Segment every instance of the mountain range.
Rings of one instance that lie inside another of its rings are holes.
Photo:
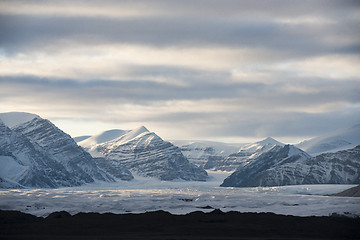
[[[205,170],[226,171],[232,174],[224,180],[221,186],[239,187],[272,186],[300,184],[343,183],[360,183],[360,145],[360,125],[340,130],[302,142],[296,145],[287,145],[270,137],[258,142],[246,144],[230,144],[217,142],[165,141],[155,133],[150,131],[144,126],[131,130],[124,130],[116,129],[105,131],[93,136],[81,136],[73,139],[49,121],[34,114],[12,112],[14,113],[0,113],[0,188],[18,188],[25,187],[48,188],[77,186],[98,181],[109,182],[115,182],[121,180],[129,181],[138,176],[158,178],[163,181],[179,180],[192,181],[205,181],[209,178]]]

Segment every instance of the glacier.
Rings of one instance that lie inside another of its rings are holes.
[[[271,212],[279,214],[301,216],[328,216],[334,213],[342,214],[346,213],[355,216],[360,216],[360,198],[330,196],[331,194],[339,192],[354,186],[337,184],[333,185],[304,185],[273,187],[236,188],[228,187],[218,187],[224,178],[230,174],[229,172],[209,171],[209,180],[205,182],[195,181],[174,180],[165,182],[155,178],[136,176],[133,181],[124,181],[120,184],[114,183],[97,182],[76,187],[51,189],[0,189],[0,209],[7,210],[17,210],[39,216],[46,216],[55,211],[66,211],[72,214],[83,212],[141,213],[150,211],[163,210],[175,214],[184,214],[196,211],[210,212],[214,209],[219,209],[224,212],[234,211],[245,212]]]

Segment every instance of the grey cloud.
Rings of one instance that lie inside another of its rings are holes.
[[[2,98],[9,94],[20,97],[24,95],[35,96],[41,96],[41,94],[54,95],[65,100],[71,98],[90,103],[92,99],[102,102],[110,102],[120,100],[124,102],[144,104],[150,104],[157,101],[182,100],[225,99],[235,99],[234,103],[251,108],[265,109],[272,106],[281,106],[285,108],[294,107],[305,107],[309,108],[323,104],[328,104],[341,102],[356,103],[360,103],[360,98],[358,94],[360,87],[357,80],[327,81],[325,86],[324,80],[311,78],[286,83],[286,81],[273,84],[255,83],[242,83],[221,81],[220,73],[219,80],[210,82],[193,79],[188,79],[187,85],[181,86],[151,81],[129,80],[116,81],[112,80],[100,80],[82,81],[67,79],[52,79],[40,78],[32,76],[14,77],[0,77],[0,83],[13,91],[4,89],[1,93]],[[307,86],[311,91],[298,92],[290,91],[282,86],[292,85],[300,87]]]
[[[326,26],[300,26],[294,27],[275,22],[268,19],[263,20],[254,18],[246,20],[242,19],[220,19],[216,18],[204,19],[194,16],[183,18],[176,17],[168,18],[159,17],[135,19],[116,19],[81,17],[61,17],[2,15],[0,19],[0,31],[5,33],[1,38],[0,43],[8,53],[32,50],[51,44],[59,40],[68,40],[85,44],[128,43],[150,45],[161,47],[168,46],[216,46],[265,48],[292,53],[296,56],[336,53],[351,50],[359,53],[358,36],[359,23],[355,21],[347,22],[340,22]],[[344,38],[346,35],[350,39],[349,43],[340,45],[324,41],[328,39]]]
[[[166,124],[180,126],[185,129],[190,129],[194,137],[212,138],[241,137],[256,137],[261,138],[269,136],[276,137],[296,137],[303,139],[310,136],[315,136],[338,129],[351,126],[359,123],[360,117],[359,107],[350,110],[344,109],[339,109],[335,111],[314,114],[294,112],[284,112],[278,111],[275,107],[273,111],[263,112],[250,111],[246,110],[242,111],[222,113],[178,113],[160,117],[158,118],[163,120],[162,124]],[[156,121],[153,118],[148,121]]]
[[[94,120],[117,123],[131,120],[137,122],[159,124],[163,126],[176,126],[189,131],[190,137],[200,138],[233,137],[262,137],[269,136],[278,137],[291,136],[306,137],[315,135],[338,128],[353,125],[360,120],[359,97],[360,87],[355,80],[334,81],[325,85],[322,79],[313,79],[303,80],[302,84],[318,89],[318,92],[292,93],[280,88],[278,84],[224,83],[220,81],[207,84],[201,81],[194,81],[191,85],[184,87],[162,83],[138,81],[118,81],[96,80],[81,82],[69,79],[50,79],[25,76],[21,77],[0,77],[0,102],[4,102],[9,99],[19,104],[32,104],[38,109],[51,110]],[[157,106],[161,106],[168,100],[185,100],[194,102],[194,106],[203,99],[211,99],[221,108],[213,109],[205,104],[199,106],[212,111],[208,112],[195,111],[191,108],[186,111],[182,111],[167,113],[162,110],[156,110]],[[115,106],[119,104],[128,104],[134,108],[150,106],[153,112],[145,118],[129,115],[120,108],[121,115],[106,113],[107,106]],[[300,112],[297,107],[309,108],[333,103],[345,103],[345,107],[334,108],[316,113]]]
[[[262,61],[284,63],[295,58],[308,58],[333,54],[359,55],[360,51],[360,43],[359,1],[244,1],[187,0],[183,1],[137,1],[138,4],[145,4],[164,13],[152,17],[120,18],[67,15],[33,15],[25,13],[16,15],[2,11],[0,15],[0,52],[5,59],[11,55],[26,52],[31,57],[34,52],[51,55],[53,51],[69,51],[77,45],[86,46],[114,44],[137,44],[158,47],[172,47],[180,49],[184,47],[222,47],[232,49],[242,48],[263,50],[259,55],[259,63],[249,62],[250,70],[255,72],[264,71],[266,77],[257,82],[247,79],[233,80],[228,72],[195,69],[175,66],[125,66],[132,79],[109,80],[100,78],[86,80],[42,78],[35,76],[0,76],[0,103],[10,103],[19,106],[30,104],[45,109],[52,105],[50,110],[69,113],[68,116],[89,116],[93,119],[104,121],[121,121],[121,117],[106,113],[106,107],[127,104],[131,106],[151,107],[162,106],[169,100],[190,100],[194,105],[203,100],[212,100],[217,103],[219,109],[206,112],[188,111],[169,113],[154,110],[153,114],[144,119],[128,116],[135,121],[151,122],[181,127],[196,135],[191,137],[238,136],[313,136],[329,130],[353,124],[360,120],[360,91],[359,78],[351,79],[329,79],[309,77],[300,77],[295,70],[286,71],[261,69],[266,67]],[[278,20],[294,20],[298,18],[305,19],[303,24],[287,24]],[[124,3],[120,1],[100,1],[101,4],[117,7]],[[163,78],[165,82],[157,82],[152,79],[158,77]],[[173,79],[182,84],[175,84],[165,79]],[[309,113],[312,108],[321,108],[315,113]],[[306,18],[316,21],[312,24],[306,22]],[[50,1],[46,4],[58,4],[58,1]],[[86,5],[88,1],[75,1]],[[100,3],[91,0],[91,4]]]
[[[235,96],[239,93],[247,90],[254,91],[260,89],[263,84],[255,83],[234,84],[208,83],[204,83],[193,81],[193,85],[183,86],[178,86],[165,83],[160,83],[152,81],[141,81],[136,79],[124,81],[102,80],[81,81],[68,79],[62,79],[52,80],[30,76],[24,76],[22,77],[0,77],[0,82],[9,88],[13,88],[12,96],[16,91],[19,95],[24,94],[37,95],[42,93],[47,94],[56,93],[56,95],[63,95],[64,100],[70,97],[91,101],[93,98],[99,101],[104,100],[112,100],[121,99],[127,102],[133,102],[147,103],[152,101],[184,99],[199,99],[222,98],[230,95]]]

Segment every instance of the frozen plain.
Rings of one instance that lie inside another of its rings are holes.
[[[46,216],[53,212],[65,210],[72,214],[83,212],[141,213],[149,211],[164,210],[174,214],[184,214],[195,211],[201,211],[208,212],[214,209],[220,209],[225,212],[229,211],[250,212],[271,212],[279,214],[302,216],[327,216],[333,213],[337,213],[355,216],[360,216],[360,198],[326,196],[349,188],[356,185],[306,185],[275,187],[231,188],[219,187],[223,179],[228,176],[230,172],[215,172],[209,171],[209,180],[205,182],[196,182],[174,181],[168,182],[135,176],[135,180],[129,182],[123,181],[116,183],[96,183],[79,187],[50,189],[0,189],[0,210],[17,210],[39,216]]]

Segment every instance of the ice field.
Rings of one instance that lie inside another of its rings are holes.
[[[52,212],[64,210],[72,214],[80,212],[97,212],[102,213],[106,212],[119,213],[140,213],[149,211],[164,210],[176,214],[183,214],[195,211],[211,211],[215,209],[220,209],[225,212],[229,211],[252,212],[271,212],[279,214],[302,216],[327,216],[333,213],[338,213],[356,216],[360,216],[360,198],[326,196],[326,195],[339,192],[355,185],[306,185],[275,187],[238,188],[224,188],[219,186],[224,178],[231,173],[223,172],[213,172],[209,171],[209,182],[193,182],[177,181],[167,182],[136,176],[135,180],[129,182],[107,183],[97,183],[79,187],[51,189],[0,189],[0,210],[17,210],[39,216],[46,216]]]

